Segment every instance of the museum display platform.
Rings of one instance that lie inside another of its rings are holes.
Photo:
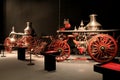
[[[102,74],[103,76],[103,80],[115,80],[119,79],[120,73],[120,61],[118,60],[114,61],[108,62],[107,63],[95,64],[94,67],[94,71]]]

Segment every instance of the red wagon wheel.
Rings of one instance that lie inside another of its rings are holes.
[[[11,52],[12,51],[11,42],[9,37],[7,37],[6,39],[5,37],[4,43],[5,49],[7,52]]]
[[[16,37],[15,39],[8,37],[6,37],[4,41],[4,46],[6,51],[11,53],[12,52],[12,48],[16,46]]]
[[[117,51],[118,47],[116,41],[115,42],[114,38],[107,34],[99,34],[90,39],[90,41],[88,47],[88,52],[89,54],[95,61],[103,63],[103,62],[107,62],[112,60],[117,54]]]
[[[54,50],[60,52],[60,55],[55,57],[57,58],[56,59],[58,62],[66,60],[70,55],[70,47],[66,41],[58,40],[53,41],[50,45],[49,44],[48,50]]]

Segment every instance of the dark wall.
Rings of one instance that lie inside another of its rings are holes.
[[[12,26],[16,27],[15,28],[15,31],[18,32],[23,32],[25,27],[26,27],[26,23],[27,21],[32,22],[32,26],[38,36],[40,36],[42,34],[46,35],[47,34],[51,35],[52,33],[56,32],[56,31],[58,27],[58,1],[56,0],[6,0],[6,26],[5,24],[6,35],[8,35],[11,31]]]
[[[1,30],[2,37],[4,34],[4,37],[8,36],[11,31],[12,26],[14,26],[16,32],[23,32],[23,31],[26,26],[26,22],[28,21],[32,22],[32,26],[38,36],[42,34],[47,35],[55,34],[57,29],[58,29],[59,25],[62,26],[63,24],[63,19],[65,18],[69,18],[73,29],[74,26],[79,26],[81,20],[83,20],[85,25],[89,22],[89,15],[94,13],[98,15],[97,17],[97,21],[103,25],[101,26],[105,29],[118,28],[118,30],[120,25],[119,22],[120,17],[119,6],[118,1],[112,0],[5,0],[0,0],[3,7],[0,10],[4,12],[4,14],[1,13],[1,22],[0,26],[2,26],[0,30]],[[0,37],[2,38],[1,35]]]
[[[81,20],[83,20],[85,24],[86,25],[89,21],[89,15],[94,13],[98,15],[97,17],[97,21],[101,23],[103,28],[108,28],[106,29],[115,28],[119,28],[120,26],[119,21],[120,17],[119,6],[120,8],[119,3],[119,2],[115,0],[61,0],[61,20],[63,20],[65,18],[70,18],[70,23],[71,21],[72,26],[77,26],[79,25]]]
[[[0,43],[2,43],[4,39],[4,32],[5,34],[4,30],[4,26],[5,22],[4,24],[5,18],[5,14],[4,16],[5,12],[5,0],[0,0]]]

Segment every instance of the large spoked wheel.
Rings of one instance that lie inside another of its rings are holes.
[[[116,42],[113,37],[109,36],[111,35],[103,34],[99,34],[97,35],[92,37],[90,40],[88,47],[88,52],[89,54],[95,61],[103,63],[106,62],[110,61],[117,55],[117,51],[118,47]]]
[[[60,55],[56,56],[56,59],[58,62],[66,60],[70,55],[70,47],[66,41],[58,40],[53,41],[51,44],[50,44],[48,49],[50,50],[54,50],[60,52]]]

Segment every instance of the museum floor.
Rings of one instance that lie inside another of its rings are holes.
[[[0,80],[102,80],[102,74],[98,73],[93,71],[93,66],[94,64],[98,64],[99,63],[92,61],[94,60],[87,60],[81,59],[77,60],[71,59],[77,55],[71,55],[69,59],[63,62],[57,62],[56,65],[56,71],[45,71],[44,68],[44,56],[41,56],[37,57],[36,55],[32,55],[32,63],[36,64],[34,65],[27,65],[30,63],[29,59],[29,55],[26,55],[26,59],[25,61],[19,60],[17,58],[17,52],[15,51],[11,52],[13,53],[9,53],[5,52],[5,56],[7,57],[1,57],[3,55],[1,52],[0,56]]]

